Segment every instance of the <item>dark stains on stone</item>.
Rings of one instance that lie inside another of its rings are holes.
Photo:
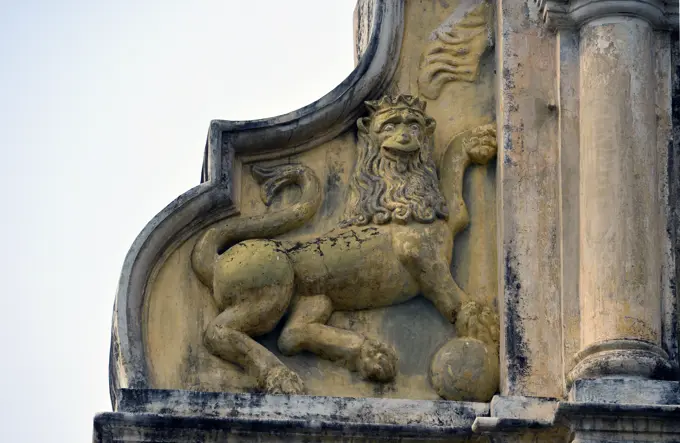
[[[331,215],[340,205],[342,197],[342,183],[341,174],[343,171],[342,165],[335,161],[331,161],[328,168],[324,185],[324,200],[319,212],[321,218],[325,218]]]
[[[388,383],[373,383],[373,392],[376,397],[383,397],[387,394],[396,392],[396,387],[394,381]]]
[[[303,248],[307,246],[307,244],[297,241],[296,243],[289,247],[284,249],[282,252],[286,253],[289,252],[294,252]]]
[[[505,257],[505,263],[504,278],[505,288],[504,292],[505,300],[505,323],[506,333],[505,343],[508,371],[509,393],[512,394],[521,378],[527,376],[530,366],[528,354],[528,347],[524,339],[525,333],[522,319],[520,314],[521,304],[521,292],[522,286],[518,275],[516,269],[518,263],[516,258],[513,254],[509,245]]]
[[[188,344],[186,347],[186,352],[184,352],[184,363],[187,370],[181,372],[180,378],[182,386],[189,386],[193,385],[192,380],[199,371],[200,363],[197,353],[194,350],[192,345]]]
[[[677,380],[677,367],[674,365],[669,366],[667,361],[661,360],[657,361],[651,373],[650,378],[657,380]]]
[[[669,237],[671,241],[673,255],[675,259],[675,269],[671,278],[670,285],[672,293],[672,297],[675,302],[674,310],[676,314],[672,318],[669,330],[663,332],[670,335],[664,342],[671,343],[672,348],[667,350],[673,364],[677,369],[680,365],[680,353],[678,349],[678,338],[680,334],[680,324],[678,320],[678,308],[680,300],[677,290],[677,282],[680,275],[680,42],[680,36],[679,32],[673,32],[670,37],[671,45],[671,66],[672,72],[671,111],[672,133],[668,148],[668,156],[667,173],[669,185],[668,201],[670,217],[668,221]]]
[[[113,374],[117,374],[118,366],[119,365],[118,358],[120,351],[120,346],[116,336],[115,329],[111,332],[111,339],[109,357],[109,363],[108,367],[110,376],[109,377],[109,393],[112,406],[114,410],[117,410],[119,401],[118,394],[120,387],[118,378]]]
[[[116,435],[135,433],[138,441],[232,441],[251,441],[242,439],[244,433],[258,438],[257,441],[375,441],[408,439],[449,441],[454,436],[472,436],[472,424],[477,416],[488,416],[490,410],[480,404],[437,401],[422,401],[424,415],[413,410],[418,402],[399,400],[390,400],[297,396],[275,396],[263,394],[238,394],[169,390],[124,390],[120,391],[124,403],[123,413],[100,413],[95,419],[95,442],[118,441]]]
[[[313,421],[302,419],[264,419],[225,417],[172,416],[156,414],[146,414],[130,415],[115,413],[104,413],[96,415],[94,424],[95,430],[94,442],[100,443],[119,440],[120,436],[134,434],[137,441],[184,441],[200,442],[207,438],[210,441],[268,441],[286,442],[317,441],[346,441],[367,442],[423,438],[450,441],[452,435],[467,436],[472,435],[471,424],[466,428],[446,426],[429,426],[416,423],[400,425],[396,424],[352,423],[325,421]]]
[[[666,385],[666,389],[663,390],[660,394],[660,398],[659,400],[660,404],[671,405],[675,405],[680,404],[680,384],[676,383]]]
[[[293,254],[313,249],[321,256],[325,256],[322,248],[327,246],[331,248],[336,247],[340,244],[347,248],[351,247],[353,243],[359,245],[380,233],[376,227],[368,227],[357,230],[353,229],[339,233],[338,235],[328,235],[304,242],[296,242],[290,246],[286,246],[281,242],[276,241],[277,251],[287,254],[291,253]]]
[[[507,89],[505,90],[513,89],[515,88],[515,84],[513,79],[513,75],[512,71],[508,68],[503,68],[504,89]]]
[[[504,125],[503,134],[503,138],[504,138],[502,146],[503,158],[503,164],[510,166],[512,166],[514,163],[510,155],[513,149],[513,145],[511,141],[511,135],[512,127],[509,125]]]

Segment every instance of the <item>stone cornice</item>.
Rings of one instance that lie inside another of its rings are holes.
[[[537,0],[541,14],[547,26],[554,29],[577,28],[590,21],[604,17],[619,16],[638,17],[648,21],[653,26],[658,29],[678,29],[678,0],[672,0],[666,1],[660,0]]]

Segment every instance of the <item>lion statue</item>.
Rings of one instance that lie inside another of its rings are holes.
[[[369,381],[388,382],[396,376],[397,355],[390,346],[352,331],[326,325],[334,310],[351,311],[390,306],[421,295],[429,299],[444,317],[457,325],[458,336],[471,336],[496,349],[499,329],[497,315],[489,308],[471,300],[455,282],[450,271],[454,237],[469,222],[462,196],[463,173],[470,162],[484,164],[496,155],[495,133],[491,127],[480,129],[454,152],[446,152],[442,157],[446,171],[446,187],[442,189],[433,157],[434,119],[425,114],[425,103],[415,97],[400,95],[366,103],[370,116],[358,119],[359,144],[357,160],[350,184],[350,194],[343,223],[325,235],[306,242],[280,241],[272,238],[302,225],[314,215],[321,203],[321,187],[315,174],[305,166],[292,164],[269,168],[254,166],[251,171],[261,185],[262,197],[267,205],[284,186],[298,185],[302,190],[299,202],[276,212],[261,216],[230,218],[202,233],[193,250],[191,263],[201,282],[210,288],[220,313],[208,326],[204,335],[204,344],[211,353],[242,368],[255,377],[261,389],[269,393],[299,394],[304,392],[303,380],[272,353],[252,338],[272,331],[285,314],[290,313],[277,343],[284,356],[308,351],[326,359],[339,362]]]

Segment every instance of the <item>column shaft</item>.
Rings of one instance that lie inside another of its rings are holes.
[[[653,30],[649,22],[639,18],[620,16],[610,16],[587,22],[580,30],[580,272],[581,349],[577,357],[578,363],[570,375],[571,379],[614,375],[625,376],[660,377],[669,369],[666,354],[661,348],[660,228],[661,204],[658,193],[656,140],[655,81],[653,53]]]

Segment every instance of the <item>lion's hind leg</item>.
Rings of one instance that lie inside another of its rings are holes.
[[[363,378],[374,381],[385,382],[392,380],[396,374],[397,357],[395,351],[387,345],[366,337],[355,332],[326,325],[333,311],[332,302],[326,295],[300,296],[294,304],[291,315],[278,341],[278,348],[286,355],[292,355],[305,350],[332,361],[342,362],[351,370],[359,372]]]
[[[281,319],[289,305],[292,297],[294,275],[292,267],[286,255],[278,249],[274,242],[262,240],[250,240],[236,245],[228,250],[219,258],[215,268],[214,298],[222,311],[208,326],[204,334],[204,344],[211,353],[227,361],[237,364],[257,379],[260,388],[270,393],[298,394],[303,392],[303,385],[299,376],[289,369],[271,352],[251,338],[271,331]]]
[[[253,375],[257,380],[260,388],[269,393],[276,394],[300,394],[304,392],[303,382],[297,374],[289,369],[275,356],[268,350],[249,336],[247,327],[243,323],[243,315],[257,315],[255,309],[243,309],[239,306],[226,310],[210,323],[204,334],[204,344],[211,353],[227,361],[237,364]]]

